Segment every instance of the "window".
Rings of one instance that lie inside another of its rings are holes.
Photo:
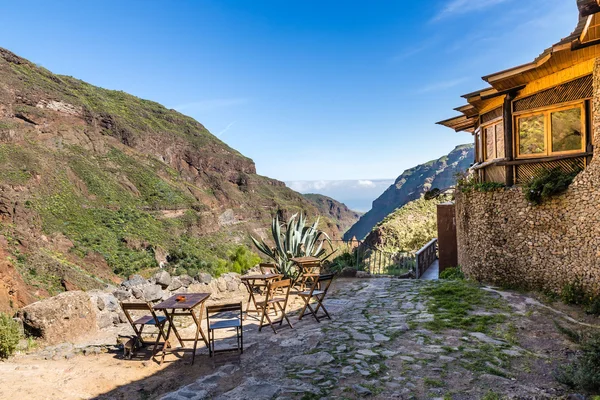
[[[522,115],[516,117],[517,155],[522,158],[531,157],[539,157],[584,151],[585,145],[585,124],[583,103]]]
[[[485,144],[485,160],[491,160],[505,157],[504,140],[504,128],[502,122],[499,122],[489,125],[488,125],[483,128]]]
[[[578,107],[551,113],[551,131],[552,151],[555,152],[574,151],[581,150],[583,141],[582,126],[582,109]]]
[[[519,155],[532,155],[545,153],[545,117],[543,113],[539,115],[534,115],[520,118],[518,126],[519,140]]]

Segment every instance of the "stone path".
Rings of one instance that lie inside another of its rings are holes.
[[[377,399],[479,399],[484,398],[557,399],[569,392],[552,378],[553,369],[567,358],[567,343],[554,327],[552,314],[520,294],[493,292],[466,286],[464,295],[457,292],[456,296],[474,296],[481,303],[460,318],[446,312],[461,300],[452,298],[455,286],[444,281],[422,281],[381,278],[360,280],[338,280],[333,294],[327,302],[333,320],[320,323],[311,318],[295,321],[294,329],[285,328],[275,335],[268,328],[259,334],[253,325],[247,325],[246,350],[242,356],[220,356],[215,367],[192,383],[163,396],[163,400],[212,399],[353,399],[367,397]],[[448,303],[443,308],[438,305],[448,299]]]

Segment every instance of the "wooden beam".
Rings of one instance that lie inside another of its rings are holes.
[[[513,150],[514,146],[513,123],[512,102],[520,89],[507,93],[504,101],[503,108],[504,134],[505,156],[508,161],[513,160]],[[505,171],[505,186],[510,187],[514,185],[514,181],[513,166],[506,166]]]
[[[538,158],[524,159],[519,159],[511,161],[500,161],[496,163],[496,165],[503,166],[508,166],[519,165],[540,163],[572,159],[591,156],[593,155],[593,153],[587,152],[578,153],[574,154],[558,156]]]
[[[596,13],[600,12],[600,1],[598,0],[583,0],[579,5],[580,16],[583,18]]]

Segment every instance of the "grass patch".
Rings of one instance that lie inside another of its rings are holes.
[[[426,302],[428,310],[434,317],[434,321],[425,323],[425,327],[435,332],[447,329],[460,329],[478,332],[488,332],[491,326],[505,321],[508,317],[500,312],[507,312],[507,306],[503,301],[482,290],[473,283],[465,281],[437,281],[420,288],[420,294],[429,298]],[[497,313],[489,315],[474,315],[473,312],[477,309],[483,309],[488,312]]]
[[[445,383],[440,380],[435,379],[426,377],[423,381],[426,386],[431,387],[437,387],[435,388],[443,387]]]

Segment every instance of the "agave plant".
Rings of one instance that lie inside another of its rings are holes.
[[[301,214],[295,214],[288,220],[287,224],[281,223],[277,215],[272,221],[271,231],[275,247],[270,247],[262,238],[260,241],[251,236],[251,238],[257,249],[275,262],[279,271],[286,279],[290,278],[295,282],[299,276],[299,272],[290,259],[297,257],[311,256],[324,259],[327,251],[324,247],[324,243],[328,243],[330,248],[332,248],[331,240],[326,233],[318,229],[319,218],[311,225],[307,227],[305,215]]]

